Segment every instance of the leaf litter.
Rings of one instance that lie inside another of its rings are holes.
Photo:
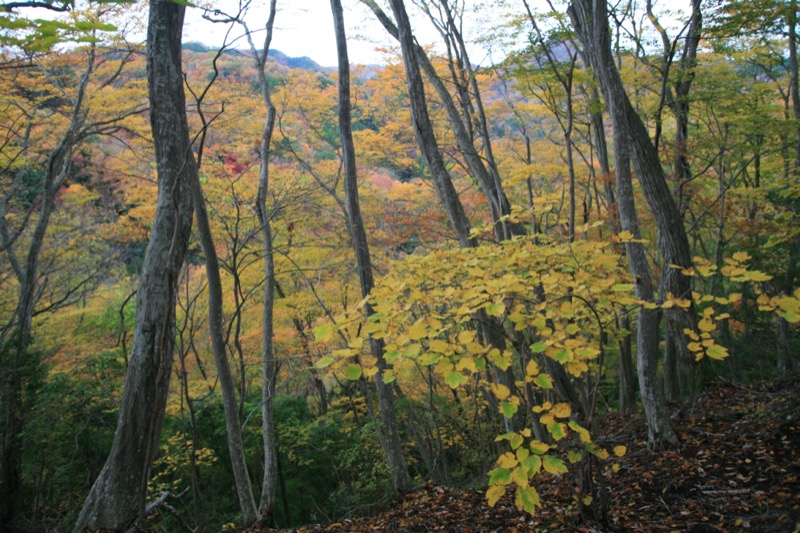
[[[607,448],[627,446],[625,453],[602,462],[593,479],[608,507],[603,520],[597,520],[579,492],[579,467],[565,475],[544,477],[537,486],[543,506],[534,517],[516,509],[512,495],[503,496],[493,508],[486,505],[485,488],[458,490],[429,484],[399,497],[389,508],[370,517],[354,517],[287,530],[254,528],[250,533],[419,532],[651,532],[800,532],[800,378],[743,386],[717,381],[692,403],[674,406],[673,420],[680,439],[678,448],[655,451],[648,449],[646,426],[641,414],[628,416],[615,413],[606,415],[601,425],[603,431],[596,441]]]

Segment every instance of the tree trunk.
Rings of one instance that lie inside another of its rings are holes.
[[[679,211],[671,195],[656,151],[649,138],[647,130],[628,99],[611,54],[607,17],[607,6],[605,0],[572,0],[568,12],[589,56],[610,112],[614,126],[617,149],[621,146],[629,146],[637,176],[663,241],[665,262],[663,275],[665,291],[677,297],[691,299],[690,278],[671,265],[689,269],[692,264],[689,244]],[[666,413],[663,396],[657,382],[657,367],[658,342],[657,325],[659,312],[643,310],[639,314],[640,323],[637,337],[639,344],[639,376],[642,398],[648,418],[651,445],[677,444],[677,438]],[[693,306],[687,312],[674,306],[666,312],[671,332],[683,357],[688,357],[686,329],[695,330],[695,319]],[[628,249],[631,269],[636,281],[637,295],[644,300],[653,300],[652,279],[642,276],[646,267],[649,271],[643,252],[640,257],[630,254],[638,248],[629,242]],[[618,182],[618,202],[622,213],[623,197],[628,196],[632,202],[632,193],[623,193]],[[650,328],[651,334],[641,330],[642,324]]]
[[[155,146],[159,189],[157,210],[142,269],[140,285],[137,296],[136,326],[120,412],[111,450],[106,462],[86,499],[75,526],[75,532],[87,529],[126,530],[139,517],[143,526],[148,473],[157,450],[169,388],[175,333],[175,304],[178,275],[185,256],[191,230],[192,212],[190,174],[196,171],[191,152],[181,69],[181,35],[185,7],[167,0],[151,0],[147,44],[147,61],[151,124]]]
[[[458,238],[461,248],[476,247],[477,241],[470,237],[470,223],[462,204],[454,187],[438,146],[429,117],[417,52],[419,47],[415,44],[408,17],[402,0],[392,0],[391,5],[397,24],[397,37],[401,44],[414,129],[418,145],[422,151],[433,179],[435,188]],[[483,331],[488,342],[497,342],[498,349],[505,349],[505,340],[500,332],[503,326],[490,319],[485,313],[479,312],[476,316],[478,327]],[[507,386],[514,396],[518,393],[512,368],[504,370],[492,366],[498,382]],[[514,429],[521,429],[520,415],[514,416],[514,421],[503,419],[506,425]]]
[[[437,193],[443,204],[461,246],[465,248],[473,246],[473,241],[470,237],[470,223],[459,199],[439,149],[430,120],[416,52],[416,48],[408,17],[402,0],[391,0],[391,6],[397,25],[405,69],[415,135],[419,146],[423,153],[431,174]]]
[[[0,470],[0,527],[10,527],[16,513],[16,506],[21,495],[20,456],[23,444],[21,436],[26,417],[23,393],[26,377],[36,373],[40,364],[29,351],[33,316],[39,296],[39,259],[55,204],[56,194],[67,178],[72,155],[81,143],[81,131],[85,123],[87,112],[85,105],[86,88],[95,68],[95,49],[93,45],[90,49],[88,63],[79,80],[78,90],[72,108],[69,127],[47,158],[42,178],[39,214],[24,261],[20,262],[14,250],[14,243],[10,238],[6,221],[7,196],[0,208],[0,250],[4,250],[19,284],[19,297],[11,327],[3,332],[12,331],[10,338],[0,335],[0,361],[3,367],[0,371],[0,400],[5,411],[1,445]],[[27,152],[27,142],[23,151]]]
[[[186,158],[187,176],[191,189],[200,240],[205,260],[209,299],[208,308],[209,333],[211,340],[223,402],[228,446],[235,483],[244,525],[249,526],[259,520],[246,463],[235,387],[228,360],[225,340],[223,333],[222,288],[218,258],[210,227],[202,188],[193,155],[189,152]]]
[[[367,238],[360,212],[356,163],[351,124],[350,75],[342,6],[340,0],[330,0],[336,36],[339,70],[339,123],[344,165],[344,186],[348,217],[348,224],[355,252],[362,297],[367,297],[374,285],[371,261]],[[374,377],[377,394],[380,417],[379,436],[391,475],[395,491],[402,492],[409,490],[412,484],[402,446],[395,412],[392,387],[384,383],[383,378],[384,373],[389,367],[384,358],[384,345],[382,340],[371,338],[370,345],[373,357],[377,360],[378,373]],[[374,312],[369,304],[365,304],[365,314],[368,318]]]
[[[679,270],[692,267],[691,250],[680,214],[669,189],[655,148],[650,140],[646,127],[634,109],[625,91],[611,54],[606,1],[597,0],[573,0],[568,10],[569,15],[589,57],[602,91],[616,130],[622,130],[622,140],[629,145],[636,174],[663,240],[663,249],[665,260],[664,278],[666,291],[679,298],[691,299],[690,278]],[[670,329],[676,340],[678,347],[685,356],[690,357],[687,347],[688,339],[684,329],[695,330],[695,318],[693,305],[687,312],[674,305],[666,314]],[[661,299],[667,298],[668,294],[662,294]],[[680,268],[672,268],[673,264]]]
[[[265,71],[265,67],[271,43],[276,12],[276,0],[270,0],[268,17],[265,28],[266,33],[263,47],[260,52],[256,49],[249,29],[245,26],[246,35],[251,48],[264,104],[267,112],[260,145],[260,167],[259,182],[255,207],[261,230],[264,259],[263,267],[265,276],[262,313],[262,433],[264,466],[259,511],[263,521],[271,514],[275,502],[279,477],[279,466],[277,452],[277,438],[274,422],[274,398],[276,387],[277,367],[275,359],[273,338],[274,334],[274,323],[273,316],[276,288],[273,236],[271,226],[271,216],[267,211],[266,201],[269,189],[271,144],[277,114],[272,99]]]
[[[412,42],[416,59],[436,92],[445,109],[457,143],[471,174],[477,178],[486,197],[495,227],[495,234],[498,240],[502,240],[511,235],[525,234],[525,226],[501,221],[502,217],[511,214],[510,203],[504,192],[499,176],[495,177],[496,171],[491,173],[468,131],[469,117],[462,118],[454,101],[442,79],[438,74],[421,46]],[[390,35],[399,41],[400,35],[397,27],[373,0],[362,0],[372,11]],[[492,158],[487,156],[487,164],[497,170]]]
[[[647,420],[650,446],[657,447],[663,444],[677,444],[677,438],[666,410],[666,406],[657,376],[659,348],[659,325],[661,318],[661,309],[648,310],[643,307],[638,311],[637,332],[637,370],[641,397]],[[614,132],[617,198],[621,230],[630,232],[636,240],[641,238],[634,198],[627,140],[621,128],[615,123]],[[635,291],[638,298],[646,302],[654,302],[653,280],[643,244],[638,242],[627,242],[626,249],[630,271],[635,283]]]

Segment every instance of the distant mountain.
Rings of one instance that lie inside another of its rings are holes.
[[[271,49],[269,55],[270,59],[276,62],[280,65],[292,68],[308,70],[319,72],[329,72],[336,69],[331,67],[323,67],[308,57],[290,57],[280,51],[275,49]],[[217,50],[214,48],[199,42],[189,42],[183,44],[182,49],[197,52],[210,52]],[[227,53],[243,55],[249,57],[251,55],[249,50],[237,49],[230,49]]]

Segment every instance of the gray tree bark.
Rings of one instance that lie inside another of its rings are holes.
[[[271,43],[276,12],[276,0],[270,0],[268,18],[265,28],[266,32],[263,47],[261,53],[256,49],[250,30],[244,26],[253,57],[265,108],[267,112],[260,145],[260,172],[255,208],[261,229],[265,280],[264,284],[262,316],[262,433],[264,466],[259,511],[263,520],[271,514],[276,499],[279,470],[277,452],[277,438],[274,422],[274,406],[273,399],[275,394],[277,368],[273,341],[274,331],[273,315],[276,289],[273,236],[271,226],[271,215],[267,210],[266,200],[268,195],[270,174],[271,141],[276,119],[276,109],[272,101],[265,69]]]
[[[339,124],[343,155],[345,200],[347,205],[348,224],[357,261],[357,269],[361,288],[362,298],[368,296],[374,285],[371,260],[366,234],[360,212],[356,162],[351,123],[350,75],[342,6],[340,0],[330,0],[336,36],[339,70]],[[378,372],[374,378],[377,394],[380,417],[379,437],[391,474],[394,489],[400,493],[409,490],[412,484],[403,450],[395,413],[392,387],[384,383],[383,378],[384,373],[389,367],[384,358],[384,346],[382,340],[370,338],[370,346],[373,356],[377,361]],[[374,313],[370,305],[365,304],[365,314],[368,318]]]
[[[420,60],[408,17],[402,0],[391,0],[391,7],[396,21],[397,37],[400,43],[405,67],[407,85],[412,113],[412,119],[417,142],[422,151],[432,176],[435,188],[458,238],[460,246],[464,248],[477,246],[477,241],[470,237],[470,222],[461,203],[443,159],[437,143],[429,116],[423,83],[420,70]],[[489,343],[502,351],[507,347],[500,325],[488,317],[485,312],[479,311],[476,315],[478,326]],[[497,380],[508,387],[513,395],[518,393],[512,368],[503,370],[493,365],[493,372]],[[504,419],[507,430],[520,429],[524,421],[524,414],[520,410],[512,419]]]
[[[175,305],[178,275],[186,253],[192,222],[191,173],[196,171],[191,152],[181,69],[181,36],[185,7],[167,0],[151,0],[148,26],[147,61],[151,124],[155,147],[159,189],[157,209],[150,239],[146,251],[137,298],[136,322],[129,366],[117,425],[110,453],[82,508],[75,526],[75,531],[103,529],[117,531],[125,530],[139,518],[143,525],[148,474],[158,445],[169,387],[173,355],[175,328]]]
[[[489,150],[485,159],[476,147],[467,125],[471,117],[462,117],[450,93],[421,46],[414,42],[414,50],[420,66],[436,92],[445,109],[457,143],[471,174],[477,178],[486,197],[495,226],[495,235],[498,240],[503,240],[513,235],[520,235],[526,233],[524,225],[501,221],[502,217],[511,213],[510,203],[503,189],[493,156]],[[373,12],[389,34],[399,42],[400,38],[397,26],[373,0],[362,0]],[[488,132],[484,137],[488,138]]]
[[[619,160],[619,152],[629,150],[639,181],[664,242],[666,256],[680,267],[691,267],[690,249],[680,215],[671,195],[655,149],[650,141],[646,128],[634,110],[626,94],[611,54],[610,39],[607,17],[607,5],[605,0],[572,0],[568,11],[597,77],[613,122],[617,155],[617,195],[622,229],[629,229],[636,239],[639,234],[630,178],[621,173],[629,172],[629,163]],[[676,445],[677,439],[668,414],[657,376],[660,310],[640,309],[637,333],[637,351],[639,384],[648,424],[650,446]],[[627,249],[630,269],[635,280],[637,297],[645,301],[654,301],[653,283],[643,246],[628,242]],[[671,330],[686,351],[686,336],[683,328],[694,328],[693,315],[674,308],[668,315]],[[666,288],[676,296],[690,299],[689,278],[665,264]]]
[[[665,266],[665,289],[676,297],[691,299],[690,278],[682,274],[679,269],[692,267],[691,250],[680,214],[669,189],[655,148],[650,140],[647,130],[629,100],[611,54],[606,1],[602,0],[572,0],[568,11],[578,34],[583,42],[607,104],[615,127],[623,131],[631,152],[631,157],[636,174],[663,241],[664,256],[669,258],[670,263]],[[686,352],[687,337],[683,330],[696,328],[693,307],[687,312],[675,306],[666,312],[670,328],[682,351]],[[680,268],[671,268],[672,263]]]
[[[223,328],[222,297],[222,287],[218,257],[210,227],[204,196],[193,154],[189,153],[186,158],[187,175],[193,200],[201,246],[204,253],[209,296],[208,309],[209,333],[211,340],[224,409],[227,439],[232,469],[244,525],[249,526],[259,520],[246,463],[235,388],[228,360]]]

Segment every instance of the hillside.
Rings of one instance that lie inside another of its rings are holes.
[[[608,513],[605,521],[582,515],[575,501],[576,479],[571,472],[540,486],[543,508],[535,518],[516,509],[512,498],[505,497],[493,508],[487,507],[482,489],[456,490],[430,485],[412,492],[378,515],[288,530],[260,529],[250,531],[262,533],[293,531],[315,533],[388,531],[405,532],[449,531],[470,532],[506,531],[655,532],[796,532],[800,526],[800,405],[797,401],[800,380],[795,379],[740,388],[724,382],[716,382],[692,404],[675,409],[674,419],[680,433],[681,443],[678,449],[661,452],[648,451],[644,420],[639,417],[607,416],[604,422],[604,436],[599,440],[608,446],[623,442],[628,444],[628,453],[623,457],[605,463],[600,481],[608,495]],[[616,474],[609,470],[614,462],[621,467]]]

